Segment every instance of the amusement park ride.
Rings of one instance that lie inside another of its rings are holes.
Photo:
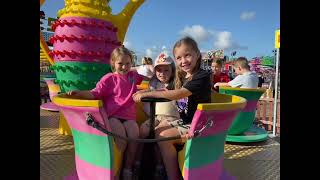
[[[49,39],[53,46],[53,50],[49,49],[40,30],[40,36],[41,58],[45,58],[51,65],[57,77],[46,77],[45,79],[49,88],[51,103],[60,113],[60,119],[59,130],[60,134],[71,135],[73,139],[75,155],[76,172],[72,177],[73,179],[88,180],[113,179],[115,174],[120,170],[119,153],[114,141],[113,134],[108,134],[111,130],[107,120],[108,116],[103,108],[103,102],[99,100],[84,100],[67,97],[64,93],[73,90],[89,90],[93,88],[102,76],[111,71],[109,59],[111,51],[115,48],[122,45],[131,19],[138,8],[143,4],[145,0],[130,0],[121,12],[116,15],[112,15],[108,0],[97,0],[93,1],[81,0],[65,0],[65,7],[57,12],[59,19],[52,24],[54,35]],[[192,139],[187,140],[179,154],[178,160],[183,179],[195,180],[200,178],[213,180],[236,179],[223,170],[225,142],[254,142],[263,141],[268,138],[267,132],[259,128],[253,126],[253,122],[257,103],[260,97],[264,93],[264,89],[250,89],[228,88],[221,87],[219,93],[212,94],[212,103],[198,105],[197,111],[194,115],[189,133],[196,134]],[[137,119],[140,124],[147,119],[141,108],[141,104],[137,103]],[[157,142],[157,139],[149,139],[150,142]],[[45,1],[40,0],[40,6]],[[145,84],[139,88],[146,88]],[[104,130],[98,130],[98,126]]]

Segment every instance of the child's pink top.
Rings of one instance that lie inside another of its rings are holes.
[[[124,119],[129,120],[136,120],[136,112],[135,103],[133,100],[132,95],[138,90],[136,85],[140,85],[145,76],[140,75],[135,71],[131,71],[124,75],[112,73],[109,73],[102,77],[100,81],[97,84],[95,88],[90,91],[95,97],[96,99],[100,99],[103,101],[105,110],[106,110],[108,117],[115,117]]]

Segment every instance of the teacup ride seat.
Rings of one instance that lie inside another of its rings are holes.
[[[198,104],[197,109],[193,117],[189,134],[194,134],[195,137],[186,141],[182,150],[178,154],[179,166],[185,180],[227,180],[236,179],[223,170],[224,148],[227,132],[235,117],[246,105],[246,100],[241,97],[233,95],[228,95],[213,93],[212,96],[212,103]]]
[[[219,93],[240,96],[247,100],[247,104],[245,108],[236,116],[228,132],[227,139],[225,139],[229,142],[258,142],[266,140],[268,137],[267,131],[254,125],[255,115],[258,101],[262,95],[265,91],[265,89],[257,88],[241,88],[223,87],[219,87]]]
[[[59,106],[71,129],[73,137],[75,152],[76,174],[72,176],[74,180],[78,179],[81,180],[103,180],[107,179],[112,180],[114,176],[119,170],[120,158],[120,154],[112,136],[109,136],[87,124],[87,118],[90,117],[94,118],[99,125],[110,131],[111,130],[107,120],[108,118],[103,106],[102,100],[88,100],[74,99],[63,94],[59,94],[53,98],[53,102]]]
[[[75,150],[76,174],[72,176],[72,179],[88,180],[93,179],[97,180],[108,179],[112,180],[120,168],[119,166],[121,158],[119,152],[112,136],[117,136],[114,134],[110,134],[111,130],[107,120],[108,117],[105,111],[101,100],[86,100],[74,99],[63,94],[59,94],[52,99],[58,105],[63,113],[69,124],[73,135]],[[201,177],[207,179],[234,179],[233,177],[225,173],[222,168],[223,162],[224,145],[227,130],[231,124],[234,118],[240,110],[246,105],[246,99],[236,96],[217,94],[213,94],[212,99],[214,103],[199,104],[191,126],[190,133],[194,133],[194,137],[186,142],[182,151],[179,152],[179,162],[181,170],[185,179],[195,179]],[[161,139],[140,139],[141,141],[150,142],[157,142]],[[169,140],[180,138],[178,137],[162,138],[162,140]]]
[[[122,137],[112,133],[111,129],[108,122],[108,116],[104,109],[102,100],[93,100],[75,99],[64,94],[59,94],[53,98],[53,102],[58,105],[71,130],[74,142],[75,152],[76,172],[74,172],[65,178],[67,180],[103,180],[107,179],[110,180],[114,179],[114,175],[116,175],[120,169],[120,162],[121,158],[120,153],[114,141],[114,137],[124,138],[124,140],[131,141],[137,140],[135,141],[154,143],[158,141],[154,139],[133,139]],[[142,109],[142,103],[136,103],[137,111],[137,123],[140,124],[144,122],[147,118]],[[175,140],[176,137],[170,138]]]

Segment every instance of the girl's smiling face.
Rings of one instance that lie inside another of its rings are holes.
[[[130,71],[132,64],[132,62],[130,56],[126,55],[122,56],[119,56],[114,63],[114,67],[115,73],[122,74],[126,74]]]
[[[170,65],[159,65],[155,67],[156,75],[157,79],[163,83],[169,83],[171,75],[172,75],[172,67],[171,69]]]
[[[192,73],[196,65],[200,55],[195,52],[190,46],[183,44],[180,46],[175,48],[174,53],[175,58],[177,66],[183,71],[187,73],[187,77],[188,76],[192,75]]]

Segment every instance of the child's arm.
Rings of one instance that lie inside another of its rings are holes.
[[[140,102],[142,98],[146,97],[163,98],[169,99],[172,100],[177,100],[192,95],[192,93],[188,90],[186,88],[182,88],[180,89],[175,90],[161,91],[154,91],[142,93],[137,93],[133,94],[133,97],[134,101],[139,102]]]
[[[70,91],[66,93],[69,96],[71,96],[78,99],[86,99],[91,100],[95,99],[95,98],[91,92],[89,91],[85,91],[73,90],[75,91]]]
[[[145,90],[140,90],[136,92],[136,94],[141,93],[149,92],[153,90],[150,89],[143,89]]]
[[[227,83],[221,82],[216,83],[214,84],[214,88],[216,88],[218,86],[226,86],[230,87],[231,86]]]

